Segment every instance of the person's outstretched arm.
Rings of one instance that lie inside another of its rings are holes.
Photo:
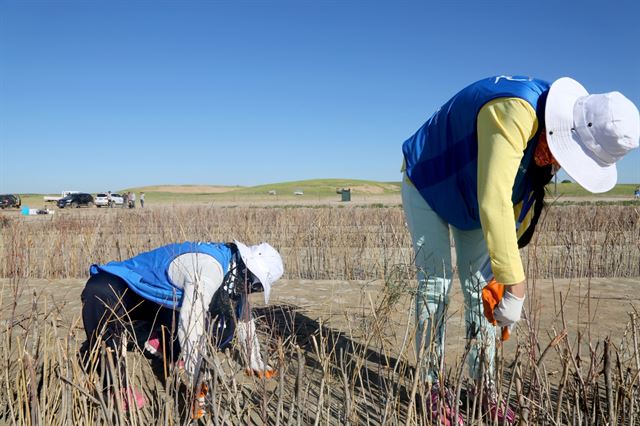
[[[194,381],[198,364],[207,346],[205,331],[205,320],[213,296],[222,284],[224,276],[220,263],[211,256],[201,253],[189,253],[177,257],[171,264],[169,268],[169,276],[175,285],[182,286],[184,294],[179,316],[178,337],[181,348],[181,356],[185,363],[185,370],[190,381],[194,385]]]
[[[273,369],[263,361],[260,345],[257,336],[255,324],[255,319],[251,318],[249,320],[241,319],[238,320],[237,331],[237,336],[243,352],[249,364],[247,370],[247,374],[254,374],[260,377],[264,376],[268,378],[272,376],[274,373]]]

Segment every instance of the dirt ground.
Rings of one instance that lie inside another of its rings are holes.
[[[357,393],[359,400],[353,407],[354,424],[385,424],[381,419],[388,408],[389,389],[393,389],[392,399],[399,398],[394,420],[385,423],[404,423],[410,394],[411,371],[403,370],[403,379],[391,382],[384,381],[389,371],[385,363],[403,358],[401,347],[409,354],[408,367],[412,371],[415,363],[411,341],[405,345],[406,330],[413,330],[413,308],[408,296],[401,297],[388,313],[371,308],[379,304],[385,286],[380,282],[301,280],[282,280],[273,287],[270,309],[263,309],[260,293],[252,296],[255,311],[265,315],[260,325],[269,323],[278,337],[294,336],[302,351],[288,359],[277,380],[260,381],[246,376],[238,359],[229,371],[242,391],[243,398],[258,407],[264,397],[264,415],[256,407],[240,423],[255,424],[273,423],[273,415],[278,412],[278,396],[283,389],[286,401],[305,401],[296,415],[305,424],[313,423],[313,419],[325,411],[315,411],[320,404],[317,395],[324,382],[323,369],[314,350],[315,342],[333,342],[334,347],[351,348],[355,364],[365,356],[366,364],[353,371],[365,373],[366,396]],[[574,347],[579,335],[583,336],[582,345],[582,360],[589,361],[589,343],[592,349],[600,347],[607,336],[618,348],[629,329],[630,314],[640,306],[640,278],[627,279],[610,279],[539,281],[532,283],[526,308],[527,318],[534,326],[520,325],[515,337],[504,344],[501,352],[505,367],[514,360],[518,349],[532,337],[531,329],[537,329],[539,353],[566,324],[569,345]],[[81,318],[80,294],[85,280],[31,280],[18,282],[0,279],[0,325],[4,330],[11,315],[16,287],[20,290],[16,308],[17,324],[22,324],[20,317],[28,318],[31,312],[48,313],[47,320],[58,323],[60,339],[68,334],[61,329],[67,329],[72,340],[84,340]],[[454,288],[448,312],[445,365],[449,372],[458,369],[465,344],[463,305],[459,288]],[[149,396],[157,398],[165,394],[159,380],[148,380],[160,371],[153,361],[134,355],[133,362],[135,374]],[[337,425],[345,424],[341,414],[345,397],[339,385],[334,382],[329,393],[331,410],[326,407],[326,424]],[[384,332],[387,343],[382,346],[373,341],[364,348],[365,336],[373,334],[367,329],[381,313],[389,316],[384,323],[390,328]],[[554,350],[544,360],[544,373],[555,382],[561,375],[562,369]],[[299,392],[296,377],[305,379],[304,396],[296,399],[293,392]],[[269,343],[271,365],[278,365],[273,342]],[[159,413],[154,410],[142,412],[151,423]],[[469,416],[469,407],[462,404],[462,409]],[[395,383],[394,388],[387,388],[385,383]],[[268,339],[268,334],[262,333],[262,339]],[[226,416],[230,411],[220,409]],[[304,369],[304,375],[296,374]],[[231,421],[222,424],[238,424]]]
[[[529,285],[530,289],[525,308],[528,321],[538,325],[540,340],[545,341],[545,337],[563,329],[563,320],[560,310],[561,299],[565,303],[564,319],[570,338],[579,334],[589,336],[591,341],[601,341],[609,335],[615,341],[623,335],[630,320],[630,313],[637,312],[640,307],[640,278],[621,279],[596,278],[589,280],[537,280]],[[288,280],[282,280],[273,287],[270,305],[294,306],[311,320],[319,321],[334,331],[348,332],[362,319],[370,315],[381,293],[383,284],[379,282]],[[35,296],[39,306],[48,310],[56,309],[66,324],[73,324],[81,336],[81,310],[80,295],[85,281],[77,279],[62,280],[31,280],[20,283],[22,290],[18,302],[18,313],[32,309]],[[458,354],[464,346],[464,313],[461,290],[457,287],[452,290],[452,300],[448,310],[446,347],[449,354]],[[413,307],[407,298],[394,307],[390,324],[394,324],[398,329],[389,333],[401,339],[408,322],[413,321]],[[6,320],[13,300],[13,289],[9,279],[0,279],[0,320]],[[517,338],[524,337],[519,335],[505,343],[505,358],[515,349]],[[254,295],[252,301],[257,308],[261,305],[261,295]]]

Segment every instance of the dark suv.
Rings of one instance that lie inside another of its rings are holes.
[[[21,200],[19,196],[18,195],[10,194],[3,194],[5,195],[0,195],[0,208],[3,209],[12,207],[19,208],[21,205]]]
[[[94,199],[92,195],[87,193],[74,193],[61,198],[57,203],[57,207],[62,208],[68,207],[77,208],[83,206],[92,207],[94,204]]]

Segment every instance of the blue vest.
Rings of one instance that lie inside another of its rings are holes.
[[[172,309],[178,309],[182,304],[183,290],[175,285],[168,276],[169,265],[178,256],[188,253],[203,253],[211,256],[219,262],[225,274],[228,272],[232,254],[231,250],[224,243],[185,242],[166,245],[150,251],[142,253],[132,258],[120,262],[113,261],[103,265],[94,264],[90,268],[90,274],[94,275],[102,271],[115,275],[123,279],[131,290],[146,299]]]
[[[476,229],[481,228],[477,194],[478,143],[477,136],[477,117],[480,110],[485,104],[494,99],[504,97],[520,98],[528,102],[536,112],[540,130],[544,125],[544,100],[539,101],[548,91],[550,83],[525,77],[497,76],[478,81],[463,89],[432,115],[414,135],[404,142],[403,147],[407,175],[423,197],[435,212],[448,223],[462,230]],[[531,197],[531,182],[527,175],[527,170],[533,160],[533,154],[537,139],[537,135],[528,143],[513,186],[512,201],[515,204],[525,200],[523,215],[531,205],[527,203]]]

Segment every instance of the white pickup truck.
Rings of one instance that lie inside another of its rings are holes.
[[[63,191],[61,196],[44,196],[43,198],[45,202],[56,202],[61,199],[67,196],[68,195],[76,193],[79,193],[79,191]]]

